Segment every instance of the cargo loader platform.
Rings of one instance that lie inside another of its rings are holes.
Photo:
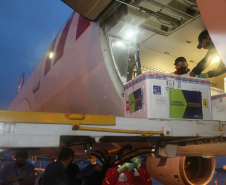
[[[173,119],[158,119],[136,118],[131,118],[112,116],[99,115],[77,114],[53,113],[29,112],[5,111],[0,111],[0,148],[31,147],[58,147],[60,144],[61,138],[66,137],[78,137],[80,141],[88,140],[91,142],[119,142],[123,137],[123,141],[130,142],[139,141],[146,142],[165,143],[163,144],[171,143],[185,145],[187,143],[204,141],[206,142],[223,141],[226,136],[226,122],[222,121],[191,120]]]

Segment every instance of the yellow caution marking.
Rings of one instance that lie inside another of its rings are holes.
[[[203,99],[203,103],[204,107],[208,108],[208,103],[207,99]]]
[[[3,122],[27,123],[45,123],[52,124],[70,124],[77,125],[81,124],[86,125],[107,125],[114,126],[115,124],[115,116],[96,115],[86,114],[76,114],[56,113],[35,112],[15,111],[0,111],[0,121]]]

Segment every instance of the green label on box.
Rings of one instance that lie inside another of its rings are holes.
[[[178,118],[197,119],[203,119],[202,106],[202,101],[201,92],[195,91],[190,91],[175,89],[169,89],[169,117],[172,118]]]

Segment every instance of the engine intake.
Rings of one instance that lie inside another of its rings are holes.
[[[148,157],[147,160],[146,166],[148,171],[151,176],[152,177],[165,185],[173,185],[171,184],[178,185],[184,184],[189,185],[199,185],[208,184],[212,178],[214,174],[215,168],[215,159],[213,158],[191,157],[184,157],[166,158],[162,158]]]

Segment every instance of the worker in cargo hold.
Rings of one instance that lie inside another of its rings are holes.
[[[190,70],[188,67],[188,65],[186,59],[183,57],[178,57],[175,61],[175,63],[174,63],[176,71],[175,70],[174,74],[182,75],[187,74]]]
[[[226,72],[226,68],[223,62],[219,56],[217,51],[215,47],[207,30],[205,30],[201,32],[198,38],[198,41],[199,43],[197,47],[199,49],[203,48],[207,50],[209,50],[208,51],[205,56],[192,70],[189,74],[194,77],[196,76],[206,78],[210,78],[218,76]],[[213,60],[220,61],[219,66],[218,65],[217,69],[211,70],[206,73],[201,74],[203,70],[205,70],[210,64]]]
[[[119,161],[113,165],[116,167],[109,168],[105,175],[105,177],[103,180],[102,185],[152,185],[152,181],[145,167],[141,165],[138,158],[132,156],[130,153],[132,150],[132,146],[128,144],[126,145],[118,151],[118,157]]]

